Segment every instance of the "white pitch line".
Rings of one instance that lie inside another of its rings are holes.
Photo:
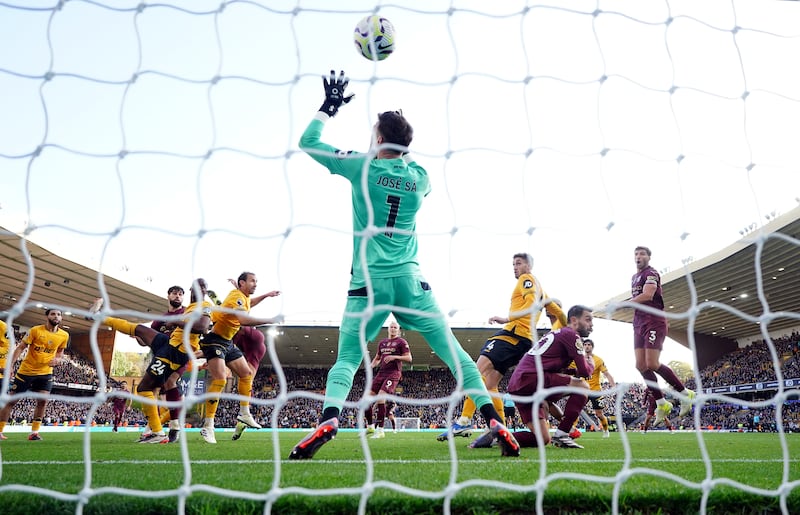
[[[112,465],[183,464],[183,460],[102,460],[90,462],[92,466]],[[60,461],[52,460],[1,460],[0,464],[5,466],[18,465],[84,465],[85,461],[79,460]],[[383,460],[372,460],[372,464],[451,464],[451,459],[424,459],[416,460],[387,459]],[[191,464],[273,464],[275,460],[261,459],[249,459],[245,460],[191,460]],[[281,464],[301,464],[305,463],[322,464],[365,464],[366,460],[300,460],[300,461],[281,459]],[[603,463],[622,463],[624,459],[548,459],[548,463],[576,463],[580,464]],[[634,459],[634,466],[643,463],[702,463],[702,459],[682,458],[684,459]],[[783,463],[783,459],[713,459],[711,463]],[[477,460],[459,461],[461,467],[473,464],[497,463],[499,459],[481,459]],[[800,458],[787,460],[789,462],[800,462]],[[539,460],[527,460],[523,458],[522,461],[530,462]]]

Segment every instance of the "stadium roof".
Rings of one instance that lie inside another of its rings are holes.
[[[3,265],[0,269],[0,311],[8,311],[21,300],[31,269],[34,273],[31,292],[22,314],[14,319],[14,324],[29,327],[42,324],[45,320],[44,307],[60,307],[64,313],[64,326],[73,335],[89,333],[93,324],[78,313],[66,315],[76,308],[87,309],[93,299],[99,295],[99,280],[103,281],[114,308],[144,313],[162,314],[167,308],[166,296],[158,296],[63,258],[29,241],[23,242],[30,256],[30,267],[23,253],[21,237],[0,227],[0,257]],[[338,326],[297,326],[280,326],[276,346],[281,364],[293,366],[329,367],[334,361],[338,337]],[[476,356],[485,340],[497,330],[493,328],[464,328],[453,330],[471,356]],[[443,366],[442,362],[431,352],[424,340],[415,332],[406,335],[412,347],[415,365]],[[125,317],[138,322],[149,322],[152,318]]]
[[[163,313],[166,307],[165,297],[160,297],[63,258],[0,227],[0,256],[2,263],[0,270],[0,310],[7,311],[20,301],[26,288],[30,269],[34,272],[30,295],[24,305],[24,312],[14,319],[14,323],[28,327],[42,324],[45,320],[44,309],[48,307],[59,307],[64,313],[64,327],[74,334],[89,333],[92,323],[76,313],[72,315],[65,314],[77,308],[87,310],[93,299],[99,296],[99,280],[103,282],[115,308],[147,313]],[[23,252],[23,243],[30,257],[30,265]]]
[[[686,345],[690,321],[687,315],[692,306],[696,306],[697,317],[692,328],[695,333],[737,340],[757,335],[761,332],[760,322],[768,323],[767,333],[790,329],[800,325],[800,227],[800,206],[787,213],[776,217],[763,227],[743,236],[741,240],[703,259],[687,262],[683,268],[662,274],[662,285],[666,311],[675,314],[682,314],[682,318],[670,318],[670,337]],[[620,309],[610,312],[606,307],[630,299],[630,291],[626,291],[594,307],[594,316],[632,323],[633,309]],[[763,296],[759,294],[759,279],[762,287]],[[769,314],[758,320],[765,313]]]

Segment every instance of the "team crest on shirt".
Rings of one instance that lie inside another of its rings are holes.
[[[575,344],[578,354],[584,355],[584,345],[583,340],[579,335],[576,339]]]
[[[529,289],[533,287],[533,284],[531,280],[527,279],[523,282],[523,288],[525,289]]]
[[[237,306],[242,307],[243,307],[243,303],[242,299],[237,299]]]

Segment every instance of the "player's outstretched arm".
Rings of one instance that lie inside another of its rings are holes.
[[[245,326],[249,326],[270,325],[277,324],[282,322],[282,316],[277,317],[269,318],[254,317],[246,313],[242,312],[235,312],[236,315],[241,325]]]

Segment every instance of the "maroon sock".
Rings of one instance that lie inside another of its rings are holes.
[[[679,392],[684,390],[684,385],[676,375],[672,369],[666,365],[661,364],[656,372],[670,384],[675,390]]]
[[[653,396],[655,400],[663,399],[663,394],[659,388],[657,387],[658,381],[656,374],[652,370],[647,370],[640,373],[645,380],[647,388],[649,389]]]
[[[175,387],[165,392],[165,396],[167,401],[182,401],[182,396],[179,388]],[[180,415],[181,407],[169,408],[170,416],[170,420],[178,420]]]
[[[381,403],[377,405],[376,423],[376,427],[383,429],[386,412],[386,403]]]
[[[536,436],[533,432],[529,431],[514,431],[513,435],[521,447],[538,447]]]
[[[366,425],[371,425],[373,422],[373,411],[374,405],[370,405],[368,409],[365,412],[365,419]]]
[[[569,398],[564,409],[564,415],[557,428],[568,434],[572,431],[572,427],[577,420],[583,408],[588,400],[588,396],[574,393],[569,395]]]

